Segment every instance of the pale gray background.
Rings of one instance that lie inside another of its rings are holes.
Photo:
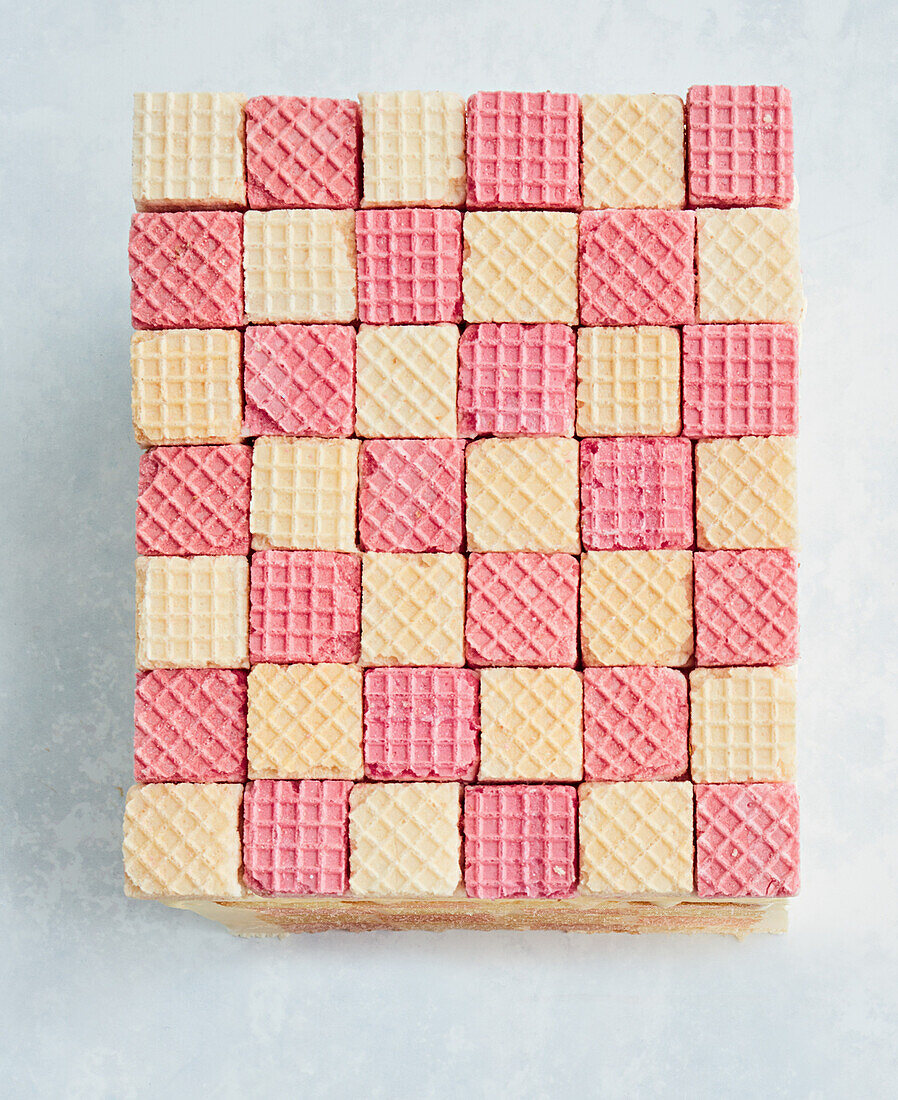
[[[0,662],[4,724],[0,850],[0,1058],[6,1095],[99,1097],[299,1094],[342,1097],[554,1096],[572,1091],[609,1096],[886,1096],[895,1090],[898,957],[896,946],[896,483],[895,382],[896,8],[892,2],[553,2],[409,4],[290,2],[195,4],[176,1],[5,3],[2,21],[8,58],[0,67],[2,196],[2,499],[4,629]],[[130,94],[135,90],[224,90],[352,96],[360,90],[406,88],[685,92],[692,82],[782,82],[794,89],[808,314],[803,350],[801,776],[804,822],[804,890],[788,937],[750,940],[598,937],[552,934],[333,934],[279,941],[241,941],[194,916],[123,899],[120,887],[120,816],[131,763],[133,498],[138,453],[130,434],[126,238],[130,204]]]

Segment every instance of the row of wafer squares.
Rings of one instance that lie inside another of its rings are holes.
[[[792,783],[695,785],[689,782],[649,782],[567,785],[462,785],[455,783],[370,783],[259,780],[246,784],[166,784],[131,787],[125,815],[124,860],[128,887],[145,895],[239,897],[247,892],[296,896],[349,894],[360,897],[568,898],[577,893],[615,895],[698,895],[702,897],[779,897],[797,894],[799,883],[798,797]]]
[[[798,247],[797,212],[753,207],[740,209],[587,211],[581,214],[547,211],[462,212],[411,208],[355,211],[295,210],[235,212],[211,211],[140,213],[132,219],[129,242],[132,323],[137,329],[226,328],[253,322],[432,324],[444,322],[551,322],[594,325],[676,325],[696,322],[799,322],[804,308]]]
[[[465,102],[459,95],[435,92],[364,93],[358,100],[270,96],[249,99],[233,94],[138,94],[134,99],[133,197],[139,209],[206,207],[341,207],[397,205],[554,208],[659,207],[750,205],[787,206],[793,199],[793,128],[791,98],[787,88],[766,86],[694,86],[685,103],[676,95],[577,95],[558,93],[478,92]]]
[[[507,666],[552,667],[649,665],[677,667],[790,664],[798,654],[797,569],[792,551],[755,549],[740,551],[589,551],[582,556],[520,552],[456,554],[345,553],[325,551],[261,551],[245,557],[140,557],[137,564],[137,668],[245,668],[252,664],[330,663],[376,665]]]
[[[132,339],[133,414],[136,437],[143,445],[224,442],[269,435],[388,438],[439,438],[487,435],[620,436],[624,435],[708,437],[791,435],[797,432],[798,331],[787,324],[706,324],[677,328],[655,326],[574,328],[558,324],[483,323],[466,326],[367,326],[286,324],[248,327],[244,333],[224,330],[186,330],[135,334]]]

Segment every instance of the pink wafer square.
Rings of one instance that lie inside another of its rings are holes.
[[[695,321],[695,215],[689,211],[659,210],[616,210],[612,211],[587,211],[580,215],[579,266],[580,319],[583,325],[676,325]]]
[[[692,449],[688,440],[676,438],[619,437],[582,440],[580,450],[581,532],[584,548],[604,550],[631,549],[687,549],[693,545],[693,502]]]
[[[682,372],[683,434],[692,438],[795,435],[798,429],[798,332],[794,326],[785,324],[711,324],[684,326],[682,341]]]
[[[696,784],[696,886],[699,897],[787,897],[798,893],[800,880],[799,805],[796,788],[790,783]]]
[[[687,680],[680,671],[668,668],[631,666],[608,668],[588,668],[584,670],[584,778],[588,780],[613,781],[674,780],[684,775],[688,766],[688,725]]]
[[[136,550],[139,555],[185,555],[248,554],[250,546],[249,517],[252,449],[246,445],[178,446],[153,448],[140,457],[136,523]]]
[[[355,554],[326,551],[293,551],[273,550],[253,553],[251,564],[250,607],[250,655],[252,663],[266,662],[283,663],[312,662],[354,663],[359,660],[361,619],[361,561]]]
[[[356,215],[356,236],[358,272],[358,312],[361,323],[382,324],[430,324],[462,321],[461,277],[462,251],[462,221],[460,211],[443,209],[380,209],[358,211]]]
[[[577,95],[551,93],[479,92],[469,98],[467,106],[467,164],[468,180],[467,201],[469,208],[501,208],[580,209],[579,154],[580,105]]]
[[[139,213],[132,217],[129,242],[132,325],[138,329],[235,327],[243,324],[242,214],[218,211],[193,211],[161,213]]]
[[[363,444],[360,454],[359,515],[359,536],[363,549],[371,551],[402,552],[451,552],[462,550],[463,529],[464,441],[452,439],[369,440]]]
[[[574,666],[578,660],[577,637],[579,575],[579,560],[576,556],[560,553],[494,552],[469,554],[467,576],[468,590],[465,637],[467,663],[476,666]]]
[[[577,793],[575,786],[510,784],[501,786],[469,786],[464,792],[464,875],[467,896],[485,898],[542,897],[569,897],[575,890],[576,822]]]
[[[467,438],[482,435],[538,435],[571,436],[574,431],[576,378],[574,329],[562,324],[481,323],[468,326],[461,335],[459,347],[458,419],[459,433]]]
[[[255,780],[246,785],[243,804],[243,858],[246,881],[251,890],[267,894],[300,895],[336,895],[345,893],[348,886],[348,828],[349,796],[353,782],[337,780]]]
[[[246,155],[248,204],[255,209],[293,208],[355,208],[359,201],[359,144],[360,122],[359,106],[355,101],[312,97],[283,97],[266,96],[250,99],[246,104]]]
[[[366,776],[379,780],[470,780],[475,777],[478,763],[479,703],[478,675],[475,671],[458,668],[376,668],[365,671],[364,690],[364,749]]]
[[[134,773],[136,782],[231,782],[245,779],[247,772],[246,746],[247,724],[247,673],[237,670],[201,669],[162,669],[138,674],[135,696]]]
[[[798,658],[797,563],[792,551],[776,549],[752,549],[740,551],[699,552],[694,555],[696,647],[697,666],[779,665],[791,663]]]

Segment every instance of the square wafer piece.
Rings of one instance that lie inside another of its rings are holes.
[[[582,509],[581,524],[583,544],[586,549],[687,549],[693,545],[693,506],[692,449],[688,440],[677,438],[628,438],[584,439],[580,445],[580,482]]]
[[[761,784],[696,784],[696,884],[699,897],[787,897],[798,894],[800,875],[799,828],[799,807],[797,791],[791,783],[765,783]]]
[[[248,211],[244,218],[244,260],[247,321],[259,323],[286,322],[350,322],[357,318],[355,213],[347,210],[302,210]]]
[[[246,776],[247,676],[243,671],[210,669],[162,669],[138,674],[135,697],[134,775],[137,782],[222,782],[243,780]]]
[[[581,643],[584,665],[611,666],[641,665],[682,666],[687,664],[693,653],[693,581],[692,552],[683,550],[592,551],[583,555],[581,563]]]
[[[245,401],[243,433],[248,436],[275,435],[338,437],[352,435],[354,424],[355,363],[356,335],[352,326],[324,325],[285,325],[247,327],[244,337],[244,368],[243,381]]]
[[[262,96],[251,99],[246,103],[246,141],[247,187],[249,206],[256,209],[293,208],[355,208],[359,199],[359,106],[354,101],[313,97]]]
[[[224,556],[198,556],[194,557],[139,557],[136,564],[137,580],[137,664],[140,669],[167,668],[246,668],[249,662],[247,643],[248,562],[244,557]]]
[[[358,661],[360,644],[361,564],[358,555],[325,551],[262,551],[252,555],[250,598],[250,656],[253,663],[334,662],[349,664]]]
[[[521,897],[565,898],[574,894],[576,879],[576,787],[547,784],[531,785],[515,784],[500,786],[468,786],[464,798],[464,865],[465,885],[468,896],[493,899]]]
[[[127,888],[148,895],[163,896],[236,898],[245,893],[240,881],[241,853],[239,818],[244,786],[238,783],[159,783],[131,787],[126,798],[123,852]]]
[[[610,94],[582,96],[582,192],[584,208],[682,208],[685,204],[684,104],[678,96],[650,94],[631,95]]]
[[[363,143],[364,206],[404,206],[455,207],[464,205],[466,190],[465,153],[465,104],[460,96],[439,92],[406,91],[360,95]]]
[[[691,782],[636,782],[586,783],[579,788],[580,888],[584,893],[613,895],[670,894],[691,894],[693,890],[693,791]]]
[[[349,832],[350,848],[350,893],[362,896],[452,896],[461,884],[460,784],[452,782],[437,783],[357,783],[350,794]]]
[[[796,682],[794,668],[723,668],[693,670],[690,674],[690,742],[691,774],[694,782],[754,782],[790,780],[795,778],[796,726]]]
[[[258,664],[251,669],[248,680],[247,753],[250,778],[325,779],[353,779],[362,777],[362,678],[360,669],[344,664],[325,663],[288,665]]]
[[[479,701],[478,674],[470,669],[452,668],[371,668],[364,673],[364,751],[366,776],[378,780],[473,780],[478,764]]]

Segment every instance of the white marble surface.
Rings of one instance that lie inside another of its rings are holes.
[[[569,1091],[612,1097],[888,1096],[895,1092],[898,956],[896,948],[896,557],[896,189],[895,4],[890,2],[760,0],[731,4],[657,0],[431,4],[270,0],[250,24],[251,3],[38,2],[4,6],[0,109],[4,262],[0,267],[3,581],[0,891],[0,1056],[6,1096],[99,1097],[299,1094],[330,1097],[557,1096]],[[351,95],[362,89],[413,87],[685,92],[688,83],[785,82],[795,91],[805,276],[810,307],[803,349],[801,775],[805,886],[788,937],[749,940],[593,937],[555,934],[330,934],[282,942],[240,941],[197,917],[123,899],[120,888],[121,788],[129,783],[132,682],[132,524],[137,455],[129,424],[127,233],[131,91],[204,89]]]

